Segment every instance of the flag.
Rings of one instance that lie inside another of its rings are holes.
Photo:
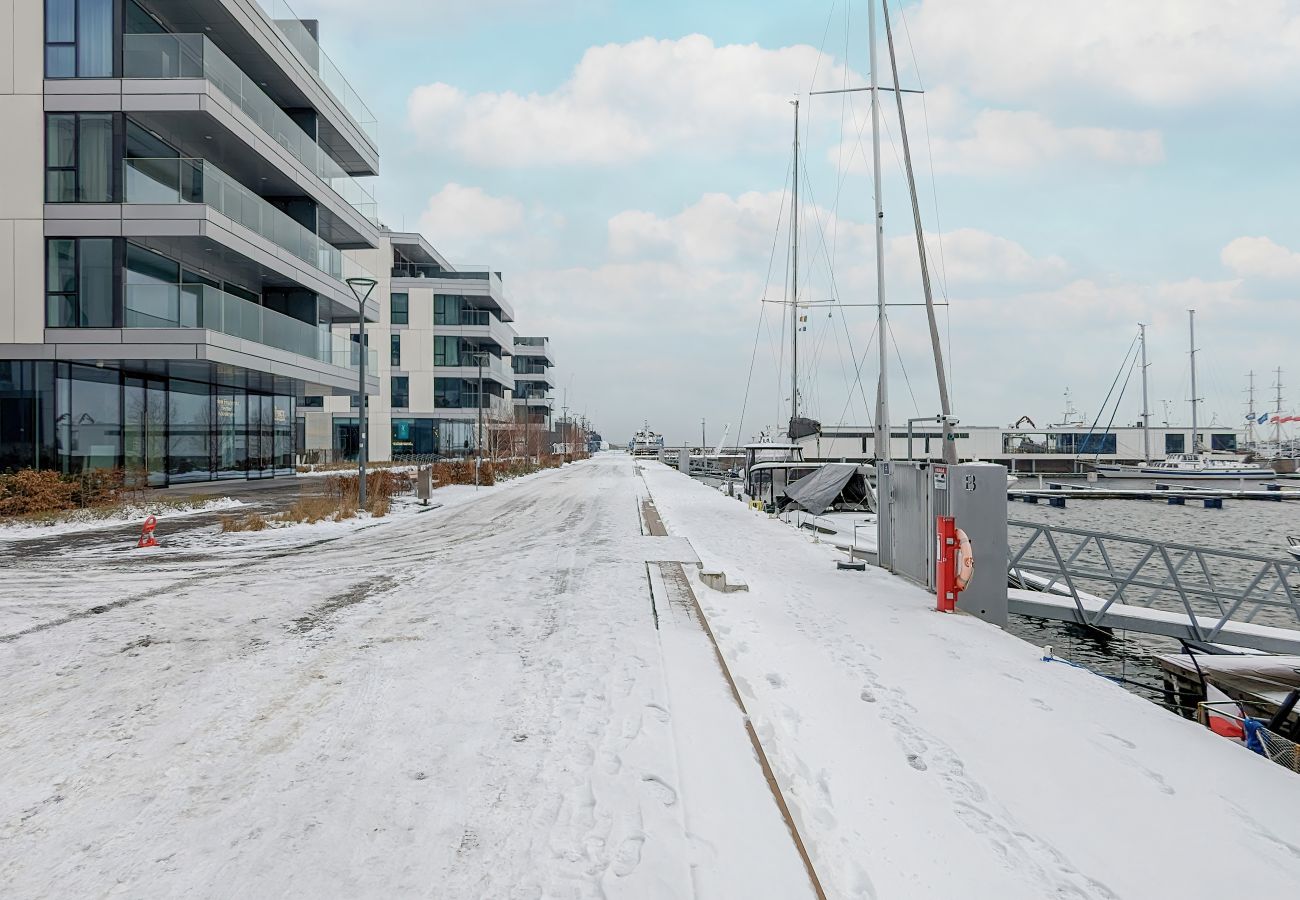
[[[1265,424],[1268,420],[1269,417],[1267,413],[1260,415],[1257,421],[1257,424]]]

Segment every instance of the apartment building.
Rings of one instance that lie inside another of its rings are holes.
[[[513,416],[514,371],[510,357],[516,351],[513,307],[505,293],[501,275],[485,266],[453,265],[420,234],[383,230],[378,249],[359,252],[356,257],[379,273],[375,292],[379,305],[378,322],[366,325],[366,345],[378,354],[378,392],[368,398],[368,459],[379,461],[408,456],[451,456],[471,454]],[[355,394],[350,397],[307,397],[302,411],[304,444],[308,454],[332,459],[355,458],[359,441],[359,405]],[[335,327],[337,335],[355,344],[360,340],[355,323]]]
[[[361,316],[378,321],[380,302],[359,310],[346,278],[367,273],[360,257],[376,254],[382,239],[367,178],[378,173],[375,118],[317,43],[317,23],[295,19],[283,0],[27,0],[0,4],[0,37],[7,45],[0,76],[0,312],[0,471],[32,466],[75,473],[94,468],[124,468],[159,486],[197,480],[266,477],[293,472],[299,400],[355,394],[360,348],[342,333]],[[366,390],[388,388],[375,376]]]
[[[515,421],[532,426],[544,426],[548,431],[551,424],[554,401],[552,393],[556,386],[552,370],[555,364],[548,337],[528,336],[517,336],[514,341],[514,353],[513,357]]]

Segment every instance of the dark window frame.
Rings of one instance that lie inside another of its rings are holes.
[[[109,21],[111,48],[110,46],[109,72],[95,75],[82,74],[80,47],[82,40],[82,0],[70,0],[73,14],[72,40],[68,41],[43,40],[42,69],[44,78],[50,80],[62,80],[86,78],[116,78],[121,71],[123,35],[126,18],[126,8],[122,0],[112,0]],[[72,53],[72,74],[52,74],[50,70],[50,48],[70,48]],[[48,34],[50,0],[44,0],[41,10],[43,36]]]
[[[409,293],[405,292],[390,292],[390,324],[405,325],[409,325]],[[402,301],[400,313],[401,319],[398,318],[399,314],[397,298],[401,297]]]
[[[392,333],[390,336],[390,366],[400,368],[401,366],[401,338],[400,333]]]
[[[398,409],[409,409],[410,390],[409,385],[409,376],[390,376],[390,407]],[[398,402],[400,396],[401,402]]]

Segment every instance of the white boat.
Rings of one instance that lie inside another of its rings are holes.
[[[1199,453],[1171,454],[1165,459],[1142,464],[1095,464],[1094,468],[1100,477],[1119,478],[1205,480],[1267,480],[1275,477],[1275,472],[1270,468],[1243,461],[1240,457],[1222,457],[1203,452]]]
[[[1286,548],[1288,553],[1297,559],[1300,559],[1300,537],[1294,536],[1287,536],[1288,547]]]
[[[634,436],[629,443],[629,453],[634,456],[647,457],[657,457],[664,446],[664,437],[650,430],[647,423]]]

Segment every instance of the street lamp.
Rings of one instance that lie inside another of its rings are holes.
[[[358,382],[359,426],[358,455],[359,497],[359,506],[363,511],[366,507],[367,495],[366,473],[368,421],[365,378],[366,374],[367,349],[365,330],[364,307],[371,293],[377,284],[377,280],[371,277],[350,277],[345,280],[358,303],[359,317],[359,378]]]
[[[480,481],[480,471],[482,452],[483,422],[483,365],[486,352],[480,350],[473,354],[478,368],[477,417],[477,429],[475,447],[475,485],[477,491]]]

